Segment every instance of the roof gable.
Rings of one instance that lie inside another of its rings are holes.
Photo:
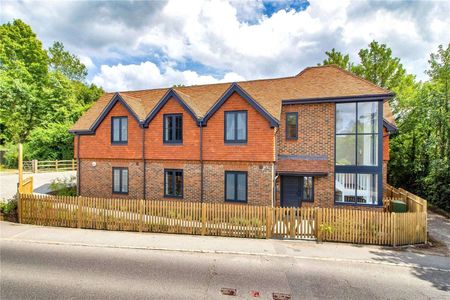
[[[232,83],[231,85],[205,115],[201,123],[207,125],[207,122],[223,104],[233,93],[237,93],[251,105],[255,109],[264,117],[265,117],[270,124],[271,127],[275,127],[278,126],[278,120],[272,116],[254,99],[243,89],[236,83]]]
[[[73,128],[68,132],[79,134],[90,134],[94,133],[97,128],[101,123],[116,104],[118,103],[122,104],[138,123],[142,124],[143,120],[141,120],[136,111],[142,111],[142,106],[141,108],[140,99],[132,97],[128,95],[121,95],[121,93],[115,92],[111,98],[100,114],[91,126],[87,129],[83,129],[79,130]]]
[[[172,98],[176,100],[191,116],[194,120],[194,121],[198,122],[198,119],[195,113],[191,107],[184,101],[176,91],[175,89],[171,88],[166,93],[161,99],[151,112],[148,115],[143,123],[144,126],[147,127],[151,121],[168,101]]]

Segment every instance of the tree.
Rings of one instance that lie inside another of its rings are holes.
[[[328,56],[327,57],[323,62],[322,64],[325,65],[335,64],[341,68],[346,70],[351,71],[353,67],[353,63],[350,62],[350,58],[348,54],[344,55],[340,52],[335,50],[335,48],[334,47],[331,51],[327,51],[324,53]]]
[[[81,81],[85,80],[88,73],[86,66],[82,64],[77,56],[65,51],[63,43],[59,42],[55,42],[48,50],[50,66],[51,70],[59,71],[66,76],[71,80],[76,80]]]
[[[352,71],[356,74],[384,88],[391,89],[399,85],[406,72],[401,63],[399,58],[395,57],[392,57],[392,50],[384,44],[379,45],[377,41],[372,41],[369,45],[369,49],[361,49],[358,54],[361,61],[359,65],[353,66]]]

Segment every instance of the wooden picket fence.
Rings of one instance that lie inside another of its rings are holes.
[[[41,225],[110,230],[172,233],[237,237],[266,238],[315,239],[322,241],[329,241],[385,245],[402,245],[426,242],[426,212],[411,212],[400,214],[385,212],[331,208],[289,208],[210,203],[188,202],[177,200],[156,201],[132,199],[114,199],[79,197],[73,197],[21,194],[19,198],[20,218],[22,223]]]
[[[385,183],[385,195],[388,199],[393,200],[401,200],[407,204],[408,212],[427,212],[427,201],[418,196],[411,193],[401,188],[397,189]]]

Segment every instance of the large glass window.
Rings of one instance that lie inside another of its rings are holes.
[[[182,198],[183,196],[183,170],[166,169],[164,172],[165,179],[164,182],[164,196],[167,197],[171,197]]]
[[[172,114],[168,115],[164,115],[164,143],[182,143],[182,115],[180,114]]]
[[[128,168],[125,168],[113,167],[113,193],[117,193],[126,194],[128,193]]]
[[[370,204],[379,204],[379,182],[381,179],[381,172],[379,146],[381,140],[380,133],[380,119],[382,103],[378,102],[358,102],[356,103],[342,103],[336,104],[336,117],[335,172],[335,201],[339,203]]]
[[[286,139],[291,140],[296,140],[298,137],[298,113],[296,112],[288,112],[290,113],[286,113]]]
[[[226,111],[225,114],[225,143],[247,143],[247,111]]]
[[[111,142],[114,144],[126,144],[128,136],[127,137],[128,127],[128,118],[126,117],[112,117],[111,120],[112,125],[111,126]]]
[[[225,171],[225,201],[246,202],[247,200],[247,172],[237,171]]]

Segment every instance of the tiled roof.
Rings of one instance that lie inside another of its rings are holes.
[[[237,82],[239,86],[276,120],[280,120],[282,100],[296,99],[297,100],[319,98],[346,97],[370,95],[386,95],[390,92],[333,65],[306,68],[296,76],[288,77]],[[195,115],[201,120],[233,83],[221,83],[219,84],[198,85],[172,88],[192,110]],[[144,120],[157,105],[170,88],[157,89],[119,92],[119,94],[140,119]],[[97,119],[113,97],[114,93],[105,93],[73,126],[70,131],[90,130]],[[390,113],[384,115],[388,117],[393,116],[385,105],[385,111]]]

